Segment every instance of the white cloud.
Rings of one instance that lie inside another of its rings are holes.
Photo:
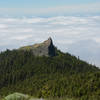
[[[92,39],[94,40],[94,41],[98,43],[100,43],[100,36],[99,38],[97,37],[96,37]]]
[[[7,25],[4,24],[0,24],[0,29],[7,28]]]
[[[19,41],[23,40],[28,39],[32,37],[32,35],[28,34],[30,35],[24,35],[11,37],[11,39],[16,40],[21,40]]]
[[[48,17],[50,18],[35,17],[27,18],[29,17],[16,18],[12,17],[8,18],[0,18],[0,50],[3,50],[7,48],[13,49],[11,48],[17,48],[24,45],[30,45],[35,43],[40,42],[46,39],[50,36],[54,39],[54,44],[58,46],[57,47],[63,51],[67,52],[67,51],[78,56],[78,54],[81,58],[90,62],[93,62],[100,66],[100,61],[99,63],[100,56],[99,58],[100,52],[99,53],[100,47],[100,16],[87,16],[83,17],[67,16],[60,16],[56,17]]]

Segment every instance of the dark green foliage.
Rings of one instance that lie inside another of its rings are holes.
[[[77,98],[81,98],[81,100],[86,100],[89,98],[93,99],[91,98],[100,98],[100,70],[95,66],[89,64],[85,62],[80,60],[74,56],[71,55],[67,53],[66,54],[61,52],[57,50],[56,51],[57,56],[51,57],[47,57],[43,56],[39,57],[34,56],[32,52],[30,51],[13,50],[13,51],[8,50],[6,51],[1,53],[0,56],[0,95],[2,96],[7,95],[14,92],[18,92],[27,94],[32,95],[38,97],[62,97],[66,96],[70,98],[71,97]]]

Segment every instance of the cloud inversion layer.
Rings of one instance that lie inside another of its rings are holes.
[[[11,49],[20,47],[21,46],[26,45],[30,45],[35,43],[40,42],[46,39],[50,36],[54,39],[54,42],[57,47],[63,51],[68,52],[77,56],[80,56],[80,58],[96,64],[96,65],[100,66],[99,60],[100,58],[100,50],[99,52],[100,46],[100,16],[87,16],[83,17],[67,16],[60,16],[56,17],[52,17],[46,18],[34,17],[30,18],[26,17],[20,18],[0,18],[0,50],[4,50],[7,48]]]

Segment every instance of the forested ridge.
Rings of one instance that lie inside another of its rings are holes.
[[[100,70],[94,65],[88,64],[87,62],[83,61],[76,57],[68,53],[64,53],[56,49],[56,56],[51,57],[41,56],[34,56],[32,52],[31,51],[15,50],[6,50],[5,52],[1,52],[0,55],[0,94],[1,96],[5,96],[11,93],[18,92],[27,94],[38,97],[45,97],[43,98],[52,97],[67,97],[82,98],[82,100],[88,100],[88,98],[98,98],[95,100],[99,100],[100,98]]]

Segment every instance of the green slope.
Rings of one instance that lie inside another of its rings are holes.
[[[5,96],[11,93],[18,92],[28,94],[32,96],[39,97],[47,98],[50,97],[66,97],[66,96],[70,98],[83,98],[82,100],[85,98],[86,99],[88,100],[88,98],[99,98],[100,96],[100,71],[97,67],[87,63],[74,56],[73,56],[68,53],[63,53],[57,50],[56,51],[57,56],[51,57],[47,57],[43,56],[39,57],[38,56],[34,56],[31,51],[26,51],[14,50],[12,51],[8,50],[6,51],[1,53],[0,56],[0,94],[1,96]]]

